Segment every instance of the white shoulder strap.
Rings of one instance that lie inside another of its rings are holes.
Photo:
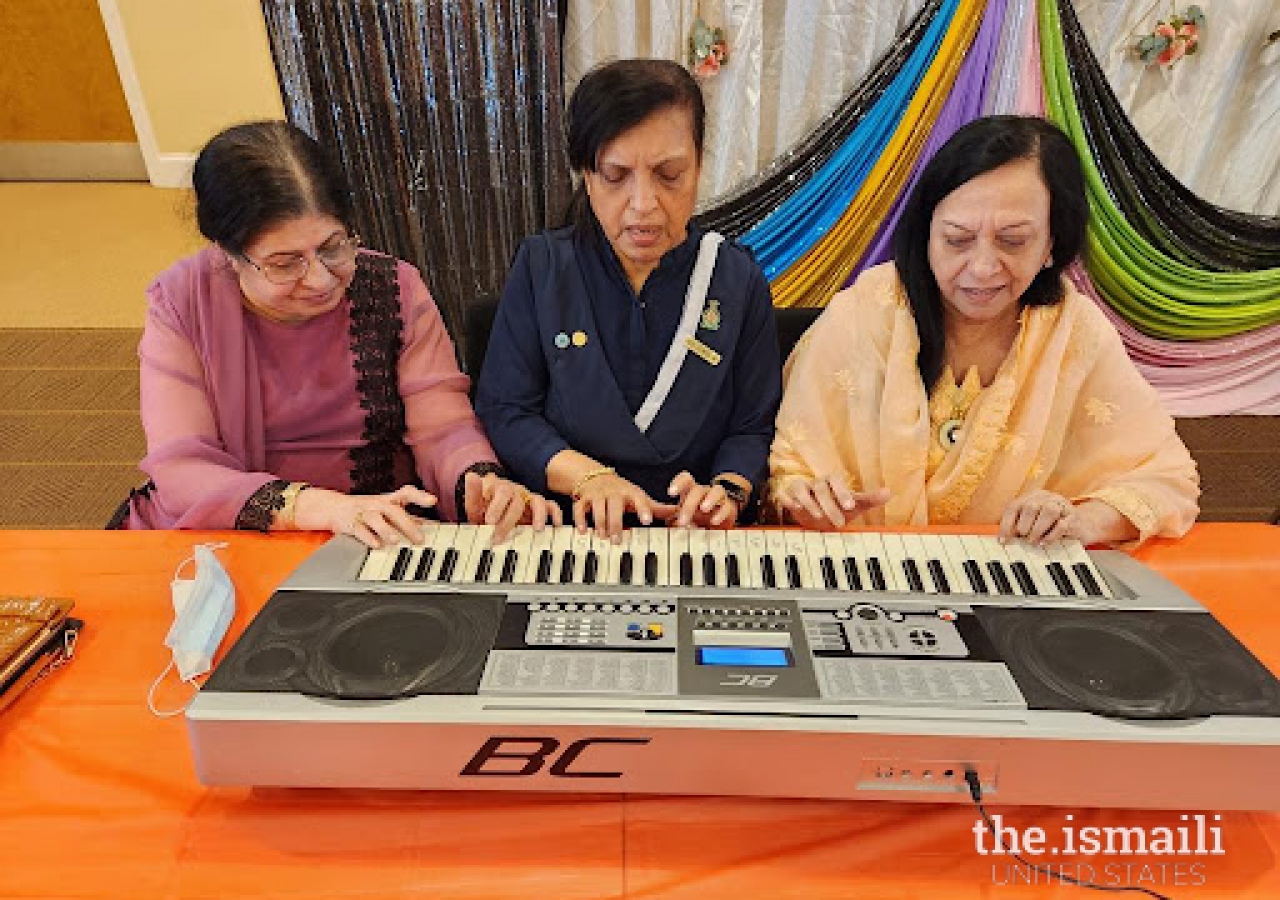
[[[688,353],[687,339],[695,334],[714,269],[720,245],[725,238],[716,232],[707,232],[701,239],[698,255],[690,280],[680,321],[672,342],[654,383],[633,420],[641,432],[646,432],[666,400]]]

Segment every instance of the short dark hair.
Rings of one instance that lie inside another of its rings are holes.
[[[705,106],[700,87],[690,73],[678,63],[662,59],[623,59],[597,66],[585,75],[574,90],[568,106],[568,157],[571,168],[580,175],[586,171],[595,171],[600,150],[609,142],[657,112],[670,108],[684,108],[690,112],[695,148],[700,161],[702,155],[705,131]],[[589,228],[594,219],[584,186],[579,183],[571,200],[567,217],[568,223],[580,228]]]
[[[193,170],[197,222],[201,234],[230,253],[238,256],[263,230],[283,220],[309,213],[330,214],[350,230],[353,217],[351,196],[344,175],[313,138],[294,125],[281,121],[261,121],[235,125],[214,136],[200,151]]]
[[[1060,274],[1084,249],[1088,210],[1082,166],[1075,147],[1056,125],[1040,117],[1003,115],[977,119],[960,128],[926,165],[902,212],[891,242],[894,261],[912,309],[920,339],[918,366],[926,389],[932,389],[941,374],[945,353],[942,298],[928,259],[930,228],[935,209],[944,198],[960,186],[982,174],[1018,160],[1035,160],[1050,197],[1049,222],[1053,256],[1049,267],[1040,271],[1019,300],[1022,307],[1056,304],[1064,297]]]

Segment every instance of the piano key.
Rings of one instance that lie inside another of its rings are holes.
[[[571,550],[573,554],[573,563],[568,583],[575,584],[585,584],[585,570],[588,557],[596,548],[600,540],[592,531],[581,533],[575,531],[572,536]]]
[[[904,534],[898,536],[902,543],[905,557],[901,568],[909,585],[915,591],[934,594],[939,592],[927,570],[927,560],[929,556],[920,535]]]
[[[766,553],[760,560],[760,582],[762,587],[770,590],[774,590],[778,589],[780,585],[778,575],[775,569],[773,555]]]
[[[1065,597],[1076,596],[1077,592],[1067,572],[1061,563],[1055,560],[1048,564],[1047,569],[1058,590],[1058,594]]]
[[[1051,565],[1055,564],[1060,567],[1060,572],[1075,593],[1067,596],[1085,596],[1087,592],[1083,584],[1072,568],[1074,560],[1070,551],[1067,546],[1069,541],[1059,541],[1047,547],[1047,553],[1051,561]]]
[[[819,562],[823,585],[827,591],[838,591],[840,586],[836,576],[836,571],[831,557],[824,555]]]
[[[1033,580],[1026,562],[1022,560],[1015,560],[1010,563],[1010,570],[1021,588],[1024,595],[1033,596],[1039,596],[1040,592]]]
[[[850,590],[849,582],[844,570],[844,561],[846,557],[844,535],[834,532],[823,532],[816,535],[821,539],[822,553],[819,563],[821,567],[821,558],[830,559],[833,573],[835,577],[835,586],[829,590],[842,592]],[[826,579],[824,570],[823,575],[824,584]]]
[[[523,563],[517,568],[516,584],[547,583],[549,578],[551,562],[551,552],[558,527],[548,527],[536,532],[530,532],[528,546],[522,549],[520,540],[516,541],[515,546],[520,553]],[[542,573],[545,567],[545,574],[543,578],[538,577]]]
[[[789,530],[784,532],[787,548],[788,557],[795,561],[791,565],[795,572],[797,584],[794,586],[805,589],[820,589],[820,578],[810,565],[810,545],[808,539],[809,532],[798,530]]]
[[[416,550],[409,570],[412,574],[412,579],[416,581],[426,581],[436,562],[436,552],[433,546],[428,545],[420,547]]]
[[[473,583],[476,561],[481,550],[489,545],[492,535],[492,526],[486,525],[477,526],[460,526],[455,545],[458,559],[449,582],[454,583]]]
[[[384,581],[388,579],[394,565],[399,547],[389,547],[368,550],[364,563],[358,576],[358,580],[367,581]]]
[[[949,590],[945,593],[966,592],[966,579],[961,565],[966,557],[963,546],[956,536],[948,535],[933,535],[925,534],[919,536],[926,551],[932,559],[936,559],[941,564]]]
[[[598,583],[599,567],[599,554],[593,549],[588,552],[583,568],[582,583],[588,585],[592,585]]]
[[[688,550],[692,567],[692,585],[697,586],[714,586],[717,582],[715,560],[711,556],[708,536],[709,532],[704,529],[690,529],[688,533]],[[711,564],[709,573],[706,564],[709,559]]]
[[[685,528],[667,528],[667,559],[668,585],[685,585],[682,577],[684,567],[688,564],[690,579],[692,575],[692,569],[691,560],[687,559],[689,548],[689,530]]]
[[[615,583],[623,585],[639,585],[644,583],[644,559],[648,544],[647,532],[643,529],[630,529],[623,532],[617,548],[617,577]]]
[[[503,553],[503,559],[500,571],[498,571],[496,576],[498,581],[502,583],[513,583],[516,575],[520,568],[520,553],[512,546],[508,546]]]
[[[988,594],[989,590],[986,580],[978,563],[974,560],[970,559],[966,559],[963,564],[964,569],[968,583],[973,593],[980,594]]]
[[[577,532],[576,528],[569,526],[563,526],[555,530],[550,551],[550,565],[549,579],[550,583],[571,583],[572,563],[569,570],[570,578],[568,582],[561,580],[565,573],[564,565],[565,557],[572,552]]]
[[[998,593],[1005,595],[1021,595],[1021,590],[1015,588],[1012,574],[1005,566],[1004,560],[989,559],[985,564]]]
[[[562,584],[575,584],[575,555],[574,550],[570,549],[564,551],[559,558],[558,574],[556,576],[556,582]]]
[[[800,533],[805,551],[805,559],[808,578],[808,589],[815,590],[834,590],[826,587],[825,579],[821,564],[822,559],[828,556],[824,532],[804,531]]]
[[[702,532],[705,536],[707,552],[712,558],[714,566],[711,572],[712,580],[706,580],[708,575],[704,571],[704,579],[709,586],[725,587],[729,586],[727,569],[729,556],[728,536],[730,532],[723,529],[710,529]]]
[[[1057,596],[1056,587],[1045,569],[1049,558],[1043,549],[1023,541],[1014,541],[1005,546],[1013,562],[1023,563],[1027,573],[1034,586],[1034,591],[1024,591],[1029,594],[1033,593],[1042,596]]]
[[[904,591],[911,590],[902,562],[909,557],[900,534],[882,534],[880,536],[884,549],[884,578],[889,584],[891,590]]]
[[[1091,596],[1104,596],[1104,592],[1102,588],[1102,584],[1094,577],[1092,567],[1084,563],[1073,563],[1072,569],[1080,580],[1087,594]]]
[[[1108,584],[1083,545],[1076,539],[1059,542],[1060,549],[1072,563],[1071,569],[1077,576],[1085,593],[1095,596],[1111,597],[1112,593]],[[1089,584],[1085,583],[1082,571],[1087,571],[1089,575]]]
[[[982,549],[983,567],[988,579],[995,585],[997,592],[1009,595],[1026,596],[1010,567],[1014,560],[1007,551],[1013,543],[1001,544],[996,536],[977,536],[973,539]]]
[[[414,554],[413,549],[410,545],[405,544],[395,548],[394,562],[389,576],[389,580],[396,581],[404,580],[407,567]]]
[[[953,591],[945,570],[940,560],[935,558],[930,558],[927,563],[928,572],[932,577],[938,593],[943,594],[951,594]]]
[[[670,535],[679,529],[659,528],[647,528],[642,530],[647,533],[648,548],[645,559],[645,583],[654,586],[667,586],[673,583],[670,577],[670,558],[671,552]]]
[[[753,589],[760,589],[765,586],[762,580],[761,567],[761,561],[768,553],[764,532],[755,530],[745,532],[742,537],[743,549],[740,557],[741,561],[741,578],[744,585]]]
[[[616,583],[626,586],[634,585],[634,562],[632,552],[626,549],[622,549],[619,553],[619,563],[618,574]]]
[[[773,589],[786,588],[788,584],[786,563],[787,549],[785,532],[772,530],[765,533],[766,558],[770,560],[768,568],[769,577],[764,580],[765,585]],[[766,570],[762,569],[762,576]]]
[[[420,564],[419,571],[422,576],[417,580],[440,581],[440,572],[445,562],[445,558],[449,550],[453,548],[457,536],[459,525],[451,523],[435,523],[431,529],[431,542],[430,546],[432,551],[430,564],[424,569]],[[424,551],[423,560],[428,555]]]
[[[866,567],[869,588],[876,591],[897,591],[906,589],[899,586],[898,570],[892,559],[885,539],[886,535],[870,532],[859,532],[855,536],[862,549],[860,560]]]

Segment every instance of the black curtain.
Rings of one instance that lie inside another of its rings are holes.
[[[352,186],[358,229],[366,245],[418,265],[461,352],[466,348],[466,307],[474,298],[499,292],[516,246],[523,237],[559,223],[571,193],[565,152],[560,40],[562,0],[262,0],[288,119],[314,136],[340,159]]]

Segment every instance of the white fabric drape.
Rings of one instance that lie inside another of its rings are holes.
[[[925,0],[625,0],[570,0],[563,43],[566,98],[588,68],[607,60],[630,57],[658,57],[687,63],[687,41],[693,22],[699,15],[711,26],[724,28],[731,62],[702,85],[709,114],[699,201],[718,195],[753,175],[815,127],[851,91],[910,20]]]
[[[685,62],[689,30],[696,16],[726,31],[732,60],[720,73],[703,83],[708,109],[708,130],[700,202],[722,193],[750,177],[814,128],[853,88],[924,2],[917,0],[569,0],[564,47],[566,93],[591,66],[610,59],[632,56],[661,57]],[[1280,27],[1280,4],[1273,0],[1200,0],[1207,17],[1199,53],[1181,60],[1168,70],[1146,67],[1127,54],[1130,45],[1176,9],[1184,10],[1191,0],[1076,0],[1077,11],[1119,100],[1157,156],[1189,188],[1209,201],[1237,210],[1272,215],[1280,214],[1280,43],[1266,45],[1266,35]]]

